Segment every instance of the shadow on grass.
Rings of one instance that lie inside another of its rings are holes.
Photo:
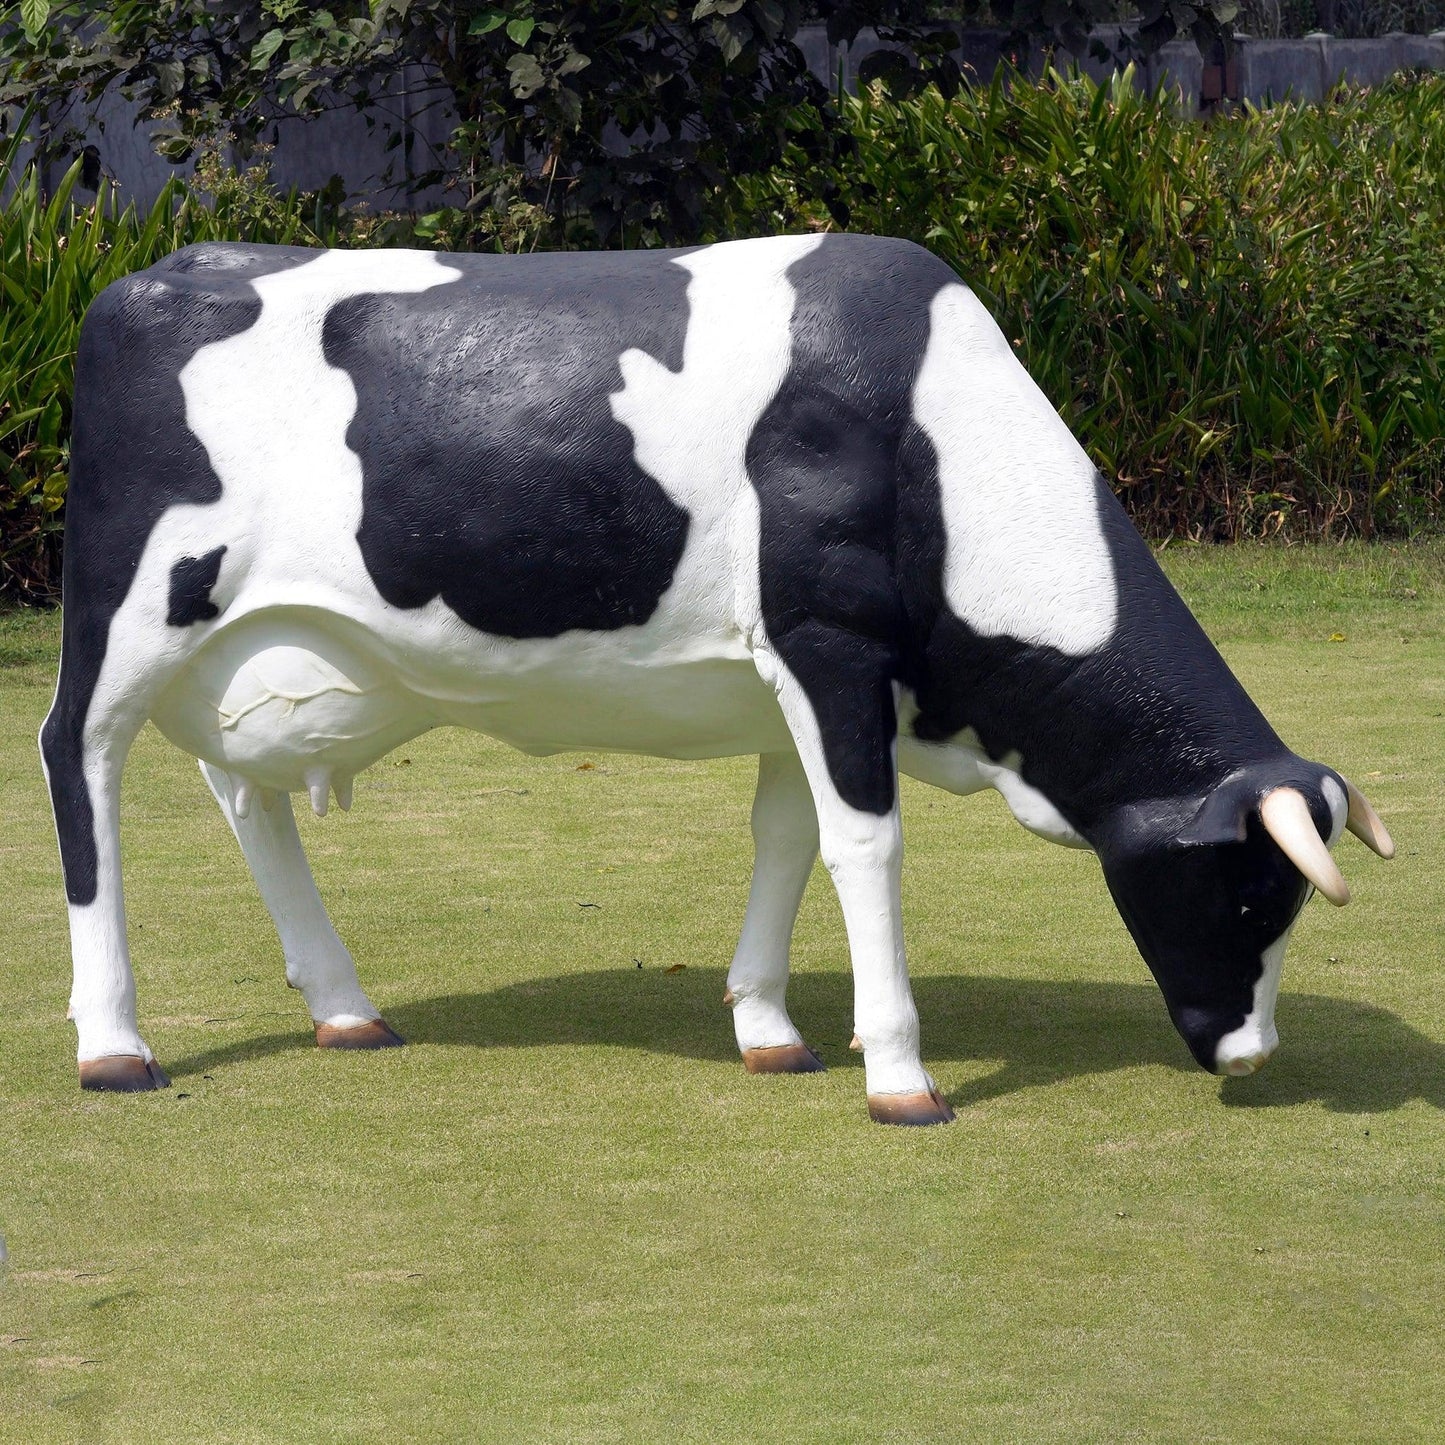
[[[998,1068],[950,1092],[956,1107],[1081,1077],[1152,1063],[1191,1073],[1196,1068],[1168,1021],[1158,991],[1150,984],[1039,980],[980,976],[918,978],[913,985],[923,1023],[925,1061],[998,1061]],[[421,999],[387,1010],[387,1019],[409,1042],[480,1049],[558,1045],[629,1047],[711,1061],[735,1060],[730,1021],[721,1000],[725,976],[722,969],[691,968],[670,978],[658,970],[591,970],[479,992]],[[1445,1109],[1445,1045],[1423,1035],[1389,1012],[1367,1004],[1325,996],[1288,994],[1279,1003],[1283,1049],[1267,1071],[1253,1078],[1220,1080],[1220,1100],[1230,1107],[1283,1107],[1312,1102],[1340,1112],[1383,1112],[1418,1098]],[[860,1068],[862,1062],[841,1043],[851,1034],[851,980],[845,973],[796,975],[790,986],[790,1012],[830,1068]],[[309,1034],[298,1031],[260,1036],[174,1061],[169,1070],[179,1076],[311,1047]]]

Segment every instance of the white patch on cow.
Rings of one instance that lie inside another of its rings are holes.
[[[613,415],[633,433],[635,461],[690,515],[688,545],[659,613],[657,643],[672,650],[695,647],[700,637],[717,649],[717,619],[730,619],[722,644],[771,695],[780,682],[763,628],[759,590],[760,511],[745,461],[749,438],[786,377],[791,358],[791,324],[796,297],[785,271],[819,245],[819,237],[788,237],[709,248],[677,259],[692,276],[688,289],[689,321],[679,373],[637,348],[623,353],[620,363],[624,386],[610,398]],[[736,1034],[741,1050],[800,1044],[802,1038],[786,1013],[787,961],[793,921],[817,851],[817,824],[806,780],[793,755],[763,746],[753,819],[756,859],[745,920],[728,979]],[[771,747],[788,747],[787,731],[770,705],[778,730]]]
[[[1089,849],[1091,845],[1071,826],[1047,796],[1022,778],[1023,759],[1016,749],[997,762],[991,759],[972,728],[943,743],[924,742],[907,734],[905,718],[898,745],[899,769],[909,776],[959,795],[967,795],[991,787],[1001,795],[1016,820],[1028,830],[1052,842],[1071,847]]]
[[[999,329],[971,291],[960,285],[944,287],[932,303],[930,340],[913,395],[914,416],[937,450],[946,546],[943,589],[950,609],[976,632],[1055,648],[1069,655],[1083,655],[1106,647],[1116,627],[1118,598],[1112,562],[1098,516],[1094,466],[1018,360]]]
[[[633,348],[619,358],[625,387],[610,398],[614,416],[633,432],[636,462],[691,516],[688,545],[664,606],[675,626],[709,625],[723,599],[715,595],[719,579],[729,587],[728,610],[738,621],[738,655],[748,655],[763,635],[759,594],[759,505],[745,465],[748,441],[786,376],[791,358],[791,323],[796,297],[785,271],[821,244],[819,236],[795,236],[709,247],[676,260],[693,276],[688,288],[689,319],[681,371],[675,374],[651,355]]]
[[[1278,1046],[1279,1040],[1274,1018],[1284,959],[1293,925],[1274,943],[1264,950],[1262,955],[1263,971],[1254,988],[1252,1008],[1243,1024],[1220,1039],[1216,1049],[1216,1068],[1219,1072],[1236,1076],[1250,1075],[1261,1068]]]

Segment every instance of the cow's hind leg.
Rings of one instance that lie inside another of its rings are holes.
[[[278,794],[268,808],[260,797],[252,798],[241,816],[228,774],[203,761],[200,768],[233,830],[282,942],[288,984],[301,991],[314,1024],[317,1044],[324,1048],[371,1049],[400,1045],[403,1041],[384,1021],[361,987],[352,957],[334,929],[317,890],[301,844],[288,793]]]
[[[67,897],[73,971],[68,1014],[77,1029],[77,1058],[82,1089],[137,1092],[166,1087],[170,1082],[139,1033],[136,1014],[136,990],[127,940],[120,851],[119,810],[122,775],[130,748],[143,723],[165,660],[137,646],[121,667],[108,666],[105,628],[78,605],[67,605],[61,669],[55,699],[40,733],[40,749],[54,812]]]
[[[750,894],[740,940],[729,972],[727,1002],[732,1005],[738,1045],[749,1073],[802,1073],[822,1071],[824,1065],[805,1043],[786,1012],[789,948],[795,919],[818,849],[818,824],[807,777],[796,752],[762,754],[752,815],[755,858]]]

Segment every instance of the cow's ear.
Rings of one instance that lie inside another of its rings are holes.
[[[1243,842],[1246,837],[1249,814],[1259,804],[1259,791],[1252,781],[1241,778],[1229,778],[1219,785],[1202,801],[1194,816],[1178,835],[1179,844],[1186,846],[1207,846]]]

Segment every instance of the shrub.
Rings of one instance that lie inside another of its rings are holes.
[[[1436,523],[1445,472],[1445,90],[1445,76],[1403,81],[1372,91],[1341,92],[1323,107],[1283,105],[1205,122],[1181,117],[1170,95],[1138,93],[1125,75],[1106,87],[1054,74],[1045,85],[997,82],[949,101],[930,91],[898,104],[870,92],[845,102],[857,153],[831,180],[850,228],[909,236],[942,254],[978,290],[1035,375],[1148,532],[1209,537],[1406,532]],[[833,222],[801,198],[819,187],[813,162],[794,152],[791,170],[733,188],[715,219],[719,229],[765,231]]]
[[[1169,97],[1054,76],[1048,85],[1001,84],[947,101],[934,90],[897,103],[870,92],[843,102],[855,154],[846,166],[831,166],[795,147],[778,172],[733,183],[711,198],[715,235],[835,226],[911,236],[945,257],[971,282],[1147,533],[1207,537],[1405,534],[1437,525],[1445,475],[1445,154],[1445,76],[1341,94],[1325,107],[1282,106],[1201,123],[1179,117]],[[546,224],[517,196],[486,225],[448,211],[417,219],[341,212],[325,198],[276,195],[260,165],[238,175],[204,156],[192,191],[172,183],[144,215],[104,190],[89,207],[74,203],[75,169],[48,199],[31,169],[13,170],[16,142],[0,158],[0,422],[0,598],[35,601],[55,595],[67,465],[73,360],[81,316],[104,285],[192,241],[223,238],[306,244],[450,243],[461,236],[492,249],[530,249]]]
[[[179,161],[205,139],[224,139],[245,154],[280,121],[352,105],[385,131],[398,161],[417,137],[396,112],[435,110],[445,98],[457,121],[434,165],[411,175],[418,191],[441,183],[461,204],[444,218],[447,231],[475,247],[475,229],[463,224],[503,193],[538,209],[552,245],[691,243],[708,191],[730,174],[768,172],[790,134],[827,151],[838,130],[827,87],[814,76],[795,40],[804,12],[799,0],[595,0],[587,5],[561,0],[331,0],[324,7],[295,0],[178,0],[164,7],[132,0],[27,0],[21,26],[0,24],[0,104],[31,105],[38,120],[36,141],[53,156],[82,143],[101,97],[118,89],[135,103],[161,153]],[[835,39],[850,40],[866,26],[889,44],[869,62],[899,84],[917,84],[926,73],[955,86],[959,77],[948,34],[932,23],[926,0],[815,0]],[[1161,11],[1167,40],[1177,10],[1193,23],[1232,0],[1145,0]],[[1102,0],[1052,0],[1050,13],[1062,22]]]

